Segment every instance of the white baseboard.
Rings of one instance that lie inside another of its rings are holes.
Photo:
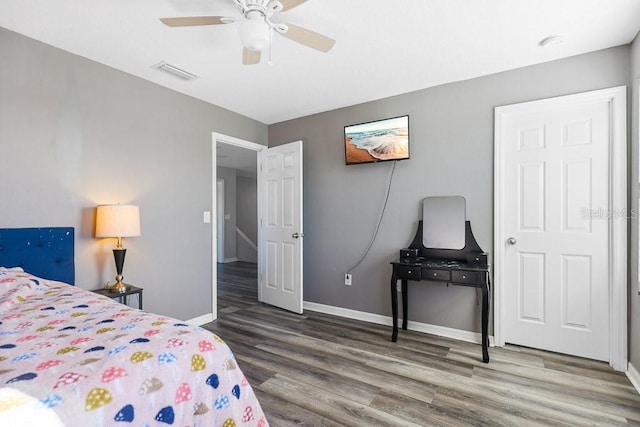
[[[214,320],[212,312],[204,315],[192,319],[186,320],[186,323],[196,326],[201,326]]]
[[[303,304],[303,308],[311,311],[315,311],[327,314],[383,325],[392,326],[392,317],[359,311],[305,301]],[[407,326],[409,330],[421,332],[458,340],[468,342],[480,344],[482,341],[482,337],[480,333],[466,331],[418,322],[409,321]],[[489,336],[490,344],[493,347],[493,337]],[[398,319],[400,325],[403,319]]]
[[[628,368],[626,372],[626,374],[629,379],[636,390],[640,393],[640,372],[630,363],[628,363]]]
[[[229,258],[225,258],[223,262],[224,263],[228,263],[235,262],[239,261],[238,257],[233,257]]]

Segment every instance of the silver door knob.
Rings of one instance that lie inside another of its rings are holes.
[[[296,239],[300,237],[304,237],[304,233],[297,233],[297,232],[292,234],[292,238],[295,238]]]
[[[510,245],[514,245],[518,242],[517,241],[514,237],[510,237],[507,239],[507,243]]]

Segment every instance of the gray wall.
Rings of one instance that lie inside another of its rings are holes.
[[[435,195],[463,195],[467,202],[467,214],[478,242],[485,251],[493,254],[493,129],[494,107],[503,105],[629,84],[629,45],[428,89],[276,124],[269,126],[269,146],[300,139],[304,141],[304,300],[390,316],[389,278],[391,270],[389,263],[412,239],[421,213],[420,199]],[[387,180],[393,163],[344,166],[343,129],[345,125],[395,116],[410,114],[411,159],[397,163],[388,205],[378,236],[367,258],[353,273],[353,286],[345,286],[343,276],[347,269],[358,260],[370,239],[384,199]],[[411,286],[410,313],[411,320],[469,331],[480,331],[479,310],[474,289],[415,284]]]
[[[630,315],[629,334],[629,360],[637,370],[640,370],[640,298],[638,290],[638,280],[639,276],[638,267],[638,237],[639,233],[638,226],[638,198],[640,194],[639,178],[640,174],[639,163],[640,152],[639,147],[640,110],[639,106],[640,52],[640,35],[635,38],[631,46],[631,70],[630,75],[631,85],[631,107],[630,111],[631,145],[629,162],[631,166],[629,182],[631,191],[630,203],[632,210],[636,215],[632,217],[630,231],[630,276],[629,283],[630,287],[629,298]]]
[[[203,224],[203,212],[212,210],[212,131],[266,144],[268,135],[266,125],[8,31],[0,28],[0,48],[3,58],[0,68],[0,196],[0,227],[71,226],[76,228],[76,280],[79,287],[90,289],[101,287],[116,275],[112,253],[114,240],[98,240],[93,237],[95,205],[105,203],[134,203],[140,205],[142,237],[125,239],[124,244],[128,251],[124,271],[126,281],[144,288],[145,309],[184,319],[192,318],[211,312],[211,224]]]
[[[236,225],[256,246],[258,241],[257,222],[257,178],[240,175],[237,175],[236,180],[236,187],[237,191],[236,196]],[[257,263],[257,251],[238,234],[236,240],[237,256],[238,260],[253,263]]]

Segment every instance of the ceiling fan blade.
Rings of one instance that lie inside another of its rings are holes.
[[[219,16],[195,16],[193,17],[178,17],[160,18],[161,21],[166,25],[170,27],[197,26],[226,24],[230,22],[230,18]]]
[[[327,52],[335,45],[335,40],[305,28],[300,27],[290,24],[286,24],[289,30],[281,34],[289,39],[304,45],[318,50],[323,52]]]
[[[283,6],[283,11],[286,11],[294,8],[306,2],[308,0],[280,0],[280,2]]]
[[[259,63],[261,58],[261,53],[260,51],[256,51],[245,48],[243,48],[242,59],[243,65],[254,65]]]

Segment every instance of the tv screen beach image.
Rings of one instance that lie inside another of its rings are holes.
[[[345,127],[345,138],[346,160],[347,164],[372,162],[390,160],[397,160],[409,158],[409,139],[408,116],[394,118],[360,124]]]

